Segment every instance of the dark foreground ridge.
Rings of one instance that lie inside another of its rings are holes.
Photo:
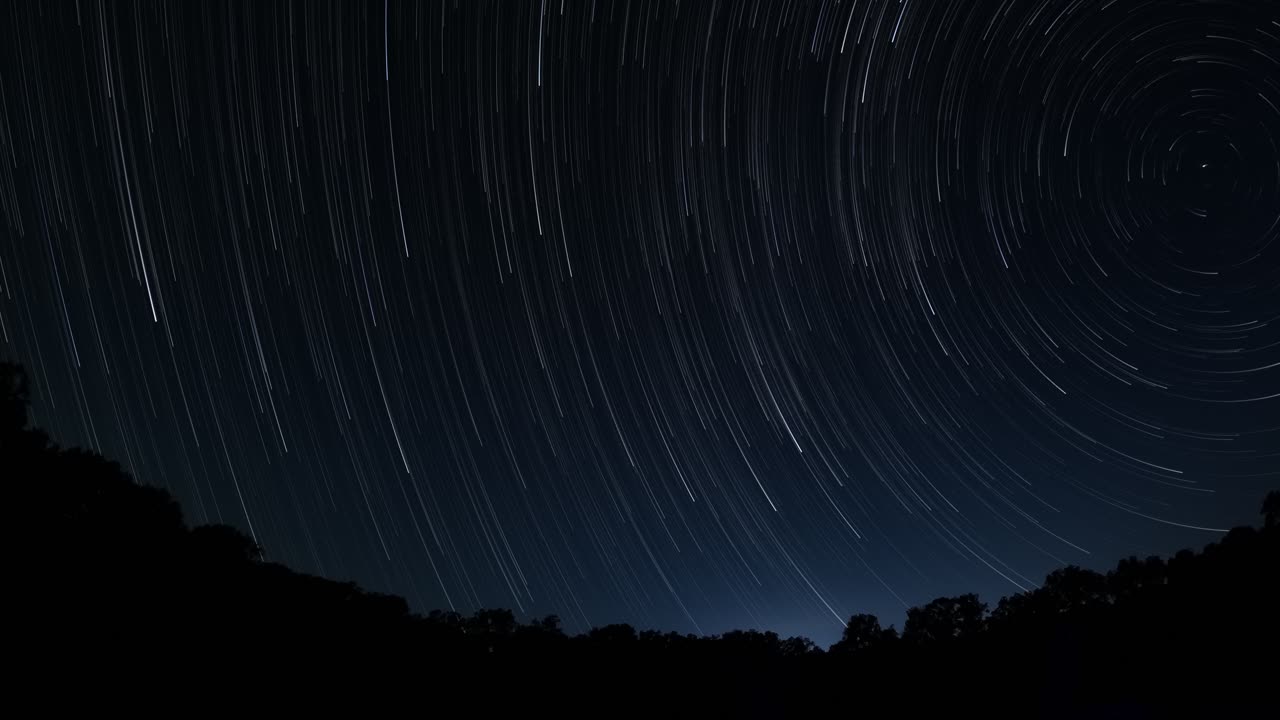
[[[6,507],[10,525],[25,536],[14,587],[30,606],[17,632],[31,683],[50,683],[66,699],[93,683],[110,683],[117,692],[153,695],[159,686],[212,694],[250,685],[320,699],[333,690],[321,678],[341,678],[346,687],[376,686],[378,694],[409,693],[421,709],[452,717],[514,709],[526,714],[774,716],[884,714],[928,706],[1027,716],[1224,717],[1246,709],[1276,707],[1280,636],[1280,492],[1265,499],[1263,528],[1238,527],[1199,553],[1184,549],[1171,558],[1124,559],[1105,575],[1071,566],[1054,572],[1034,591],[1002,598],[992,612],[976,595],[941,598],[909,611],[902,634],[866,614],[850,618],[843,639],[825,652],[805,638],[782,639],[772,632],[736,631],[710,637],[653,632],[616,624],[568,637],[554,616],[522,624],[507,610],[480,610],[468,617],[452,612],[411,613],[404,599],[297,572],[263,560],[259,546],[227,525],[186,528],[179,506],[166,491],[136,484],[118,465],[88,451],[60,448],[38,429],[27,427],[28,379],[19,367],[0,363],[0,470],[15,493]]]

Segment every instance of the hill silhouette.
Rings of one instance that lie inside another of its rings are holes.
[[[0,363],[0,466],[11,493],[6,513],[22,542],[12,580],[24,607],[20,640],[27,677],[64,688],[111,681],[145,667],[149,679],[231,677],[289,692],[310,672],[306,692],[317,698],[316,677],[360,678],[390,692],[431,687],[417,702],[450,715],[515,708],[527,713],[753,716],[848,715],[872,708],[972,708],[1024,716],[1221,717],[1246,708],[1274,708],[1280,636],[1280,492],[1265,497],[1262,528],[1238,527],[1199,552],[1183,550],[1169,559],[1127,557],[1106,574],[1071,566],[1055,571],[1034,591],[1003,597],[992,610],[975,595],[939,598],[909,611],[901,633],[869,615],[852,616],[841,640],[825,652],[809,640],[750,630],[705,637],[611,625],[569,637],[555,616],[520,622],[509,609],[413,614],[405,600],[265,562],[260,547],[232,526],[186,526],[180,507],[165,490],[136,484],[117,464],[85,450],[62,448],[28,422],[29,385],[21,367]]]

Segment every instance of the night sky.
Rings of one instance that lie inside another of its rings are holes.
[[[234,523],[289,566],[405,596],[416,609],[509,607],[522,618],[557,613],[571,632],[612,622],[706,634],[745,626],[833,641],[849,614],[868,611],[900,627],[906,606],[974,590],[990,603],[1069,563],[1104,569],[1120,558],[1197,547],[1249,521],[1280,471],[1280,3],[1136,1],[585,2],[434,3],[13,3],[0,10],[0,357],[25,363],[35,384],[34,419],[62,442],[94,448],[181,500],[190,523]]]

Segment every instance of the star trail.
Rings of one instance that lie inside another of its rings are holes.
[[[1167,553],[1249,520],[1280,469],[1280,5],[1268,2],[1003,1],[469,1],[436,3],[7,3],[0,12],[0,356],[25,363],[34,380],[34,419],[62,442],[92,447],[180,499],[191,522],[227,522],[253,535],[274,561],[407,597],[416,609],[510,607],[521,617],[557,613],[571,631],[611,622],[702,633],[754,626],[831,642],[856,611],[900,623],[905,608],[943,594],[976,591],[992,601],[1067,563],[1104,568],[1122,556]]]

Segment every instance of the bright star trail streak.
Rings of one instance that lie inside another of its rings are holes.
[[[181,499],[191,522],[229,522],[253,533],[274,561],[406,596],[416,609],[510,607],[523,617],[557,613],[571,631],[614,621],[691,632],[755,626],[831,642],[849,614],[870,611],[900,625],[905,606],[973,590],[991,602],[1068,562],[1093,567],[1212,541],[1216,529],[1254,520],[1258,499],[1280,479],[1280,4],[1253,2],[592,2],[446,3],[7,3],[0,10],[0,355],[26,364],[35,384],[35,419],[65,443],[93,447]]]

